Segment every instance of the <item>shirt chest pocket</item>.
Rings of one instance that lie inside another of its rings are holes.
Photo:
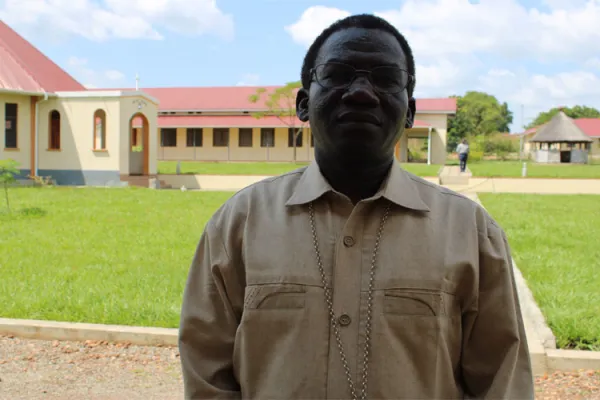
[[[384,291],[383,296],[383,312],[388,315],[403,316],[411,316],[436,317],[445,314],[443,297],[441,292],[413,289],[389,289]]]
[[[460,307],[454,292],[454,287],[450,282],[444,281],[443,285],[435,284],[427,284],[427,282],[417,282],[413,284],[409,283],[395,287],[382,290],[382,310],[384,314],[392,316],[419,317],[455,317],[460,316]]]
[[[259,284],[247,286],[245,291],[244,306],[244,310],[284,310],[301,309],[305,308],[307,289],[305,285],[295,284]]]

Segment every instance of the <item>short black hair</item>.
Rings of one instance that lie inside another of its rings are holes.
[[[407,87],[409,97],[412,97],[416,82],[414,57],[411,49],[405,37],[393,26],[385,20],[374,15],[368,14],[357,14],[341,19],[335,22],[323,31],[315,40],[309,48],[304,58],[301,73],[301,80],[303,88],[308,89],[311,82],[310,70],[314,67],[318,53],[324,43],[333,33],[351,28],[374,29],[384,31],[393,35],[399,43],[407,59],[407,66],[409,74],[414,77]]]

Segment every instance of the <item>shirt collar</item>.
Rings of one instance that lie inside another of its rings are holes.
[[[413,179],[400,165],[395,159],[387,177],[384,181],[381,188],[371,199],[375,199],[383,197],[400,206],[410,209],[420,211],[431,211],[421,197]],[[323,176],[316,161],[312,161],[304,171],[297,186],[292,195],[285,204],[288,206],[306,204],[319,198],[324,194],[330,191],[335,191]]]

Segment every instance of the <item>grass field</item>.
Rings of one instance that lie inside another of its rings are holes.
[[[542,164],[527,162],[527,178],[568,178],[572,179],[579,178],[591,178],[600,179],[600,164],[590,165],[564,164]],[[469,162],[467,167],[471,170],[473,177],[494,177],[521,178],[523,163],[518,161],[484,161],[480,162]],[[458,162],[453,162],[450,164],[458,164]]]
[[[135,188],[109,189],[50,188],[11,188],[12,214],[0,213],[0,267],[1,271],[0,290],[0,317],[148,326],[177,327],[183,288],[193,254],[205,223],[219,206],[231,196],[232,192],[155,191]],[[600,233],[599,196],[553,196],[480,194],[481,201],[507,231],[516,261],[525,276],[561,347],[600,348],[600,248],[597,244]]]
[[[600,350],[600,249],[598,245],[600,236],[600,196],[570,195],[550,195],[486,194],[482,193],[478,196],[486,208],[506,230],[516,263],[522,272],[561,348],[576,348]]]
[[[181,174],[231,175],[277,175],[288,172],[306,165],[306,163],[269,163],[263,162],[245,163],[190,162],[181,162]],[[592,165],[550,165],[538,164],[529,162],[527,166],[527,177],[532,178],[593,178],[600,179],[600,164]],[[522,163],[517,161],[481,161],[467,164],[475,177],[495,177],[520,178],[522,171]],[[426,177],[436,177],[442,165],[430,165],[419,163],[402,163],[403,168],[419,176]],[[159,174],[175,174],[177,162],[173,161],[159,161]],[[459,164],[457,161],[448,161],[449,165]]]
[[[194,251],[206,222],[213,213],[232,193],[207,193],[135,189],[18,188],[10,190],[11,202],[16,209],[28,208],[33,217],[26,217],[13,212],[17,216],[0,215],[0,271],[0,317],[148,326],[174,327],[178,325],[182,291]],[[4,205],[0,203],[0,213]]]
[[[214,162],[181,162],[181,174],[227,175],[277,175],[285,173],[307,165],[307,163],[274,163],[258,162],[230,163],[224,162],[220,163]],[[438,170],[442,167],[439,165],[415,164],[401,164],[405,169],[419,176],[437,176]],[[159,174],[175,174],[177,162],[173,161],[159,161]]]

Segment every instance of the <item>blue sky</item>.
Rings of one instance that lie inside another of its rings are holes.
[[[584,104],[600,107],[600,30],[596,28],[600,17],[600,0],[404,0],[321,0],[97,0],[0,0],[0,17],[81,82],[92,87],[121,87],[134,85],[136,72],[140,74],[141,86],[173,86],[274,85],[298,79],[301,62],[308,45],[328,24],[345,15],[364,12],[381,14],[407,36],[415,52],[417,67],[417,97],[431,97],[461,94],[468,90],[484,90],[507,102],[515,114],[514,130],[520,130],[521,104],[526,110],[522,120],[526,123],[540,111],[558,105]]]

